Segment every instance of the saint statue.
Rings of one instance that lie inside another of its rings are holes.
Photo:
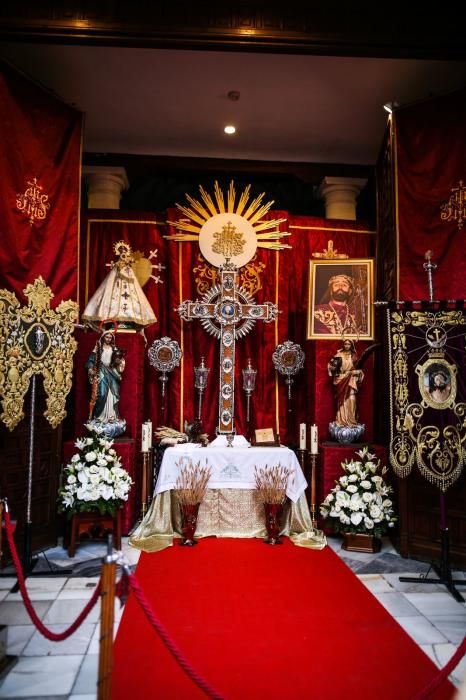
[[[132,267],[134,260],[130,245],[120,240],[113,248],[119,259],[110,263],[110,271],[91,298],[82,315],[82,320],[94,327],[110,320],[123,327],[139,329],[155,323],[157,319],[147,298],[144,293]]]
[[[328,373],[333,379],[334,390],[336,403],[336,417],[329,427],[331,436],[341,443],[350,443],[362,436],[365,426],[358,423],[357,394],[364,377],[364,371],[358,367],[356,349],[353,341],[348,339],[343,341],[342,345],[337,352],[330,360],[328,364]]]
[[[121,418],[119,411],[120,387],[122,376],[125,366],[124,351],[118,348],[115,343],[114,331],[105,330],[97,342],[86,364],[91,388],[90,415],[87,425],[99,428],[109,437],[113,438],[123,433],[126,428],[126,421]]]

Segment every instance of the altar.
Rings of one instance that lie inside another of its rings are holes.
[[[132,534],[129,541],[131,545],[148,552],[158,551],[173,544],[173,539],[180,536],[181,528],[181,514],[174,490],[177,477],[182,466],[190,461],[201,466],[209,466],[212,472],[205,497],[199,509],[196,539],[208,536],[229,537],[266,537],[263,505],[257,497],[253,468],[271,467],[280,464],[291,470],[286,493],[287,498],[282,519],[281,534],[289,536],[295,544],[316,549],[322,549],[326,543],[324,534],[313,528],[305,493],[307,483],[299,463],[293,451],[286,447],[201,447],[190,443],[166,449],[160,469],[151,505],[144,519]]]

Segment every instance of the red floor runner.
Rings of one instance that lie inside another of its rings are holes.
[[[409,700],[437,674],[435,666],[335,554],[328,547],[321,551],[312,551],[294,546],[285,538],[282,547],[267,546],[259,540],[207,538],[191,549],[175,546],[158,553],[142,555],[136,574],[155,611],[194,667],[228,700],[322,700]],[[180,669],[145,618],[132,594],[126,606],[116,639],[112,700],[138,700],[154,698],[174,700],[193,700],[206,697]],[[452,698],[454,689],[448,682],[431,697],[436,700]]]

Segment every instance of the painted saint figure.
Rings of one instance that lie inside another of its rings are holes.
[[[331,359],[328,364],[328,373],[333,378],[333,382],[336,402],[336,410],[335,425],[340,426],[351,427],[358,426],[357,395],[361,384],[364,378],[364,373],[362,369],[358,369],[356,365],[357,361],[357,355],[353,341],[347,339],[343,341],[342,347],[337,352]]]
[[[89,380],[91,384],[90,423],[101,427],[110,438],[123,433],[126,427],[126,421],[122,419],[119,412],[120,386],[123,372],[125,368],[124,352],[115,345],[114,331],[104,331],[95,346],[86,364]]]
[[[321,334],[341,335],[344,333],[359,334],[362,330],[358,322],[352,305],[354,293],[354,281],[352,277],[344,274],[338,274],[331,277],[328,282],[328,287],[324,299],[324,303],[316,305],[314,313],[314,332]]]

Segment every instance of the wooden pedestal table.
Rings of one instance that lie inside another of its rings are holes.
[[[74,514],[71,521],[71,534],[68,549],[69,557],[74,557],[76,551],[76,547],[80,542],[81,535],[85,534],[91,539],[104,539],[109,532],[113,532],[113,538],[115,549],[121,550],[121,509],[118,509],[113,517],[110,514],[102,515],[97,511],[87,511]]]

